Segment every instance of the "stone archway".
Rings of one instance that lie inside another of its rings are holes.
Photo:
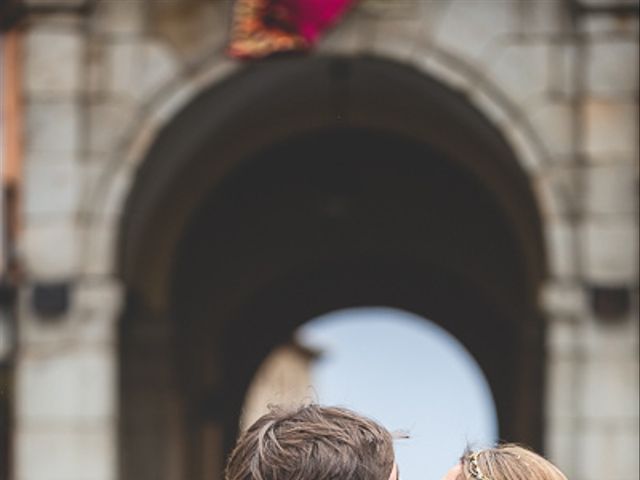
[[[457,336],[472,352],[487,375],[498,406],[501,436],[540,447],[542,435],[543,327],[537,307],[538,290],[544,275],[545,258],[539,215],[530,182],[502,136],[467,100],[412,68],[373,58],[317,57],[271,61],[251,66],[197,97],[163,129],[141,166],[126,206],[122,227],[120,268],[129,292],[121,333],[122,478],[217,478],[223,456],[235,438],[239,409],[250,378],[268,351],[305,320],[330,310],[354,305],[379,304],[401,307],[432,318]]]

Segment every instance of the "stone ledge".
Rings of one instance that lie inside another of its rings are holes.
[[[636,480],[638,476],[638,432],[619,431],[599,428],[587,424],[581,431],[576,432],[577,448],[580,453],[577,466],[576,477],[586,480],[600,480],[604,479],[627,480]]]
[[[123,301],[120,283],[113,278],[107,277],[71,278],[71,303],[69,311],[61,318],[50,320],[40,318],[32,310],[30,302],[30,288],[26,288],[21,292],[19,305],[20,311],[20,343],[27,353],[32,351],[36,354],[40,352],[57,351],[60,345],[75,348],[83,346],[89,348],[102,348],[106,345],[110,345],[117,340],[117,320]]]
[[[586,179],[586,188],[585,209],[589,215],[611,215],[633,216],[637,213],[638,169],[637,164],[620,162],[588,166],[585,171]]]
[[[81,167],[74,155],[54,154],[49,155],[41,152],[28,154],[28,160],[25,164],[24,199],[24,214],[30,223],[34,222],[37,217],[64,216],[72,216],[75,212],[78,205],[81,175]]]
[[[596,285],[605,286],[636,285],[638,278],[638,225],[634,216],[629,216],[627,220],[621,219],[616,219],[605,221],[587,220],[582,227],[582,244],[581,253],[585,269],[586,280]]]
[[[604,156],[611,155],[629,158],[635,158],[637,154],[637,131],[638,109],[636,101],[616,101],[597,99],[589,99],[585,102],[583,111],[585,142],[582,151],[591,156]]]
[[[608,40],[592,41],[587,44],[586,54],[587,64],[587,76],[586,89],[588,94],[600,97],[626,97],[632,99],[636,97],[638,89],[638,42],[636,37],[635,41]]]
[[[589,311],[589,305],[587,295],[583,287],[577,283],[551,283],[546,285],[543,291],[542,299],[543,307],[551,316],[570,317],[577,317],[586,315]],[[552,322],[553,327],[559,322]]]
[[[630,351],[627,358],[587,358],[578,372],[580,376],[579,380],[582,390],[579,394],[581,401],[581,414],[590,418],[610,419],[623,418],[632,419],[638,417],[639,404],[638,383],[639,375],[637,357]]]
[[[79,236],[78,227],[72,215],[54,218],[27,223],[24,229],[21,245],[21,253],[28,278],[36,278],[42,280],[64,279],[74,277],[78,269]]]
[[[116,442],[115,426],[108,426],[92,429],[74,429],[71,424],[68,428],[61,429],[45,428],[36,430],[24,427],[16,433],[16,478],[34,480],[70,479],[115,480],[117,467],[115,446]]]
[[[16,389],[16,414],[23,421],[35,424],[53,422],[72,425],[76,422],[110,420],[116,413],[116,374],[115,347],[108,346],[87,348],[61,344],[56,349],[44,346],[39,350],[33,347],[19,356],[20,366]]]
[[[77,152],[79,146],[81,131],[81,111],[79,102],[74,100],[66,100],[46,101],[30,99],[25,103],[25,147],[27,151],[60,153]]]
[[[45,96],[49,97],[54,96],[72,97],[78,94],[81,88],[81,66],[83,46],[81,33],[73,30],[65,31],[52,31],[34,29],[27,31],[25,50],[25,91],[30,95]]]
[[[577,256],[575,252],[576,246],[574,227],[569,222],[558,219],[547,218],[544,226],[544,230],[547,248],[549,269],[551,275],[554,279],[573,278],[576,274],[576,262]],[[544,291],[544,295],[552,295],[551,299],[555,298],[555,292],[548,294]],[[551,300],[553,309],[556,305],[553,300],[545,299],[544,303]],[[566,306],[561,309],[565,311]]]

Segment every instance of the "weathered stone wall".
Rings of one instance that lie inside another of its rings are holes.
[[[320,44],[319,52],[370,53],[412,64],[463,93],[504,132],[536,188],[544,218],[551,276],[543,298],[549,321],[548,357],[547,452],[576,480],[633,480],[638,478],[638,357],[637,247],[638,123],[638,17],[621,20],[603,14],[574,21],[564,1],[475,0],[391,1],[366,0]],[[16,478],[27,480],[73,479],[112,480],[117,478],[116,325],[122,295],[115,274],[115,241],[123,204],[134,174],[159,128],[195,95],[240,67],[223,56],[231,4],[220,0],[101,0],[89,16],[66,13],[31,16],[25,34],[24,106],[26,115],[24,225],[20,248],[28,282],[21,299],[17,397]],[[39,281],[71,281],[74,287],[71,311],[61,319],[47,322],[32,312],[29,286]],[[608,325],[595,318],[588,297],[590,286],[621,286],[635,292],[629,317]]]

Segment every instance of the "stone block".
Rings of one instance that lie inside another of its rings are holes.
[[[615,439],[616,444],[619,450],[619,454],[618,458],[621,464],[618,467],[621,472],[631,473],[628,480],[638,480],[640,473],[640,467],[639,463],[640,455],[637,453],[640,451],[639,432],[639,424],[637,420],[635,422],[631,422],[626,429],[621,428],[616,432]]]
[[[370,52],[409,63],[420,63],[435,52],[430,47],[439,24],[443,19],[448,6],[445,2],[385,1],[374,0],[362,3],[355,11],[358,17],[358,35],[352,39],[355,44],[354,52],[361,51],[364,43],[364,51]]]
[[[28,480],[115,480],[117,471],[116,454],[115,425],[106,424],[92,428],[72,425],[58,427],[20,428],[16,436],[16,478]]]
[[[587,44],[586,56],[587,66],[587,92],[596,97],[634,97],[638,90],[638,41],[602,40],[594,40]]]
[[[592,15],[587,17],[583,23],[583,30],[589,35],[593,37],[612,37],[625,38],[631,41],[636,41],[638,35],[639,25],[637,19],[633,18],[603,15]]]
[[[454,0],[449,3],[447,10],[442,18],[434,28],[434,38],[437,45],[446,51],[475,64],[479,69],[483,67],[482,63],[488,57],[492,56],[494,47],[501,37],[514,32],[517,25],[517,19],[513,14],[513,2],[509,0],[497,0],[489,2],[462,0]]]
[[[70,310],[61,318],[56,318],[55,322],[45,321],[34,312],[31,303],[31,290],[27,288],[20,297],[19,309],[20,335],[19,341],[23,349],[29,350],[33,349],[37,352],[51,350],[56,351],[60,345],[84,345],[88,348],[94,345],[102,345],[115,342],[117,338],[117,322],[122,304],[120,286],[114,279],[93,277],[88,281],[81,281],[72,285]]]
[[[384,36],[387,24],[392,32],[401,29],[411,33],[418,43],[433,36],[434,31],[442,20],[449,6],[446,2],[417,2],[413,0],[398,0],[391,2],[384,0],[367,0],[359,4],[358,8],[353,11],[357,14],[361,12],[364,19],[374,20],[370,22],[365,22],[364,29],[376,35]]]
[[[89,216],[95,201],[96,196],[101,190],[103,184],[109,176],[111,166],[108,160],[115,158],[115,154],[89,153],[84,160],[79,196],[80,200],[80,204],[79,211],[85,218]]]
[[[585,143],[583,148],[585,152],[594,158],[608,158],[613,157],[636,158],[637,152],[638,110],[637,104],[633,102],[599,100],[591,99],[585,103],[583,114],[584,120]]]
[[[421,16],[422,10],[426,7],[418,2],[411,0],[397,0],[393,2],[389,2],[385,0],[365,0],[360,3],[359,9],[368,15],[375,16],[380,18],[399,19],[414,19]]]
[[[623,5],[627,5],[631,6],[638,5],[638,0],[584,0],[584,5],[592,7],[609,7]]]
[[[473,78],[467,78],[465,83],[469,89],[468,96],[469,100],[479,109],[489,122],[493,123],[499,129],[504,128],[513,121],[512,114],[504,105],[494,92],[487,88],[478,88]],[[460,76],[464,75],[460,72]]]
[[[79,238],[76,224],[72,218],[61,218],[56,220],[52,219],[26,223],[24,230],[21,250],[27,275],[34,279],[45,280],[64,279],[72,277],[77,273],[79,249]]]
[[[421,32],[420,26],[404,20],[396,20],[392,21],[384,20],[379,20],[377,25],[373,25],[370,29],[371,35],[366,38],[365,52],[404,63],[410,64],[414,62],[416,57],[421,55],[420,46],[421,42],[420,37]]]
[[[578,172],[573,166],[561,164],[557,164],[552,166],[546,166],[533,178],[534,182],[533,184],[538,198],[543,217],[551,221],[560,221],[573,213],[578,206],[580,198],[578,184],[579,177]],[[537,157],[541,156],[536,151]]]
[[[110,344],[79,347],[71,343],[33,345],[21,352],[16,389],[16,407],[18,417],[26,424],[48,423],[69,424],[76,422],[98,422],[111,420],[115,413],[116,384],[115,379],[115,354]]]
[[[29,101],[26,106],[25,119],[25,146],[28,151],[39,151],[51,153],[60,152],[77,152],[79,145],[80,133],[80,109],[78,103],[73,101]]]
[[[630,163],[608,163],[597,165],[590,165],[586,171],[586,210],[593,215],[634,215],[637,211],[638,175],[638,166]]]
[[[548,458],[556,465],[570,478],[575,478],[571,470],[576,448],[576,440],[573,426],[570,421],[555,421],[548,422],[545,431],[545,452]]]
[[[523,123],[514,118],[511,123],[504,124],[503,131],[507,135],[507,139],[514,151],[521,167],[529,174],[533,176],[538,174],[543,166],[545,158],[545,152],[536,144],[535,140]],[[554,200],[553,190],[556,189],[540,175],[535,180],[534,188],[538,189],[539,198]],[[556,203],[543,205],[549,214],[557,214],[560,210],[556,209]],[[552,195],[546,195],[540,191],[546,188],[553,188]]]
[[[146,8],[145,10],[146,2],[142,0],[105,0],[97,3],[95,17],[95,31],[100,34],[107,35],[116,35],[120,36],[133,35],[141,33],[144,27]]]
[[[554,159],[566,158],[572,154],[573,150],[572,134],[573,124],[573,114],[570,104],[563,102],[546,102],[539,105],[533,106],[527,111],[529,120],[539,136],[548,151]]]
[[[614,286],[634,284],[638,277],[638,232],[634,217],[629,217],[628,220],[605,221],[587,221],[583,227],[582,242],[582,253],[586,279],[593,284],[603,286]]]
[[[86,241],[81,262],[81,268],[83,272],[88,275],[110,275],[114,273],[116,266],[116,253],[118,234],[119,232],[117,218],[114,217],[101,223],[97,223],[91,227],[91,231]]]
[[[123,98],[128,98],[136,102],[144,102],[150,99],[162,86],[167,84],[179,75],[179,68],[176,60],[168,49],[159,43],[132,41],[112,43],[106,47],[107,77],[107,87],[108,91]]]
[[[194,86],[192,82],[186,82],[171,92],[171,94],[164,97],[155,107],[147,117],[142,125],[138,124],[135,135],[140,136],[146,130],[152,129],[156,130],[168,123],[187,105],[196,97],[199,92]],[[153,126],[148,124],[153,122]],[[153,137],[155,138],[155,131]]]
[[[549,93],[552,98],[557,98],[569,102],[574,98],[578,86],[574,80],[576,68],[577,68],[581,57],[580,51],[576,45],[568,40],[561,42],[554,42],[549,45],[550,53],[549,82]]]
[[[87,44],[87,53],[85,59],[85,83],[84,88],[89,100],[102,100],[105,96],[107,80],[106,76],[107,68],[105,57],[105,53],[104,42],[95,41]]]
[[[54,215],[61,215],[70,216],[74,214],[78,201],[81,165],[76,161],[73,154],[66,155],[62,154],[48,154],[41,152],[34,152],[28,155],[24,175],[24,213],[28,218],[43,217]]]
[[[357,54],[363,52],[370,44],[374,33],[371,28],[376,24],[373,19],[368,18],[356,11],[346,16],[336,27],[329,30],[318,45],[318,51],[329,54]]]
[[[100,281],[89,281],[78,284],[74,290],[73,328],[83,342],[116,342],[118,320],[124,302],[122,285],[114,279],[105,278]]]
[[[94,153],[87,156],[87,161],[83,165],[79,207],[78,212],[86,221],[83,225],[83,241],[87,240],[93,233],[100,221],[108,217],[116,220],[120,218],[122,206],[120,202],[125,201],[131,185],[123,180],[133,181],[133,175],[131,169],[123,168],[119,161],[122,157],[122,150],[116,150],[115,152],[105,153]],[[82,247],[87,247],[86,242]]]
[[[554,359],[572,359],[575,355],[577,342],[576,333],[579,327],[578,322],[570,317],[551,313],[547,318],[546,349],[548,356],[547,358]]]
[[[135,180],[131,173],[131,171],[121,168],[108,177],[108,188],[105,189],[104,194],[97,202],[98,213],[102,216],[113,218],[120,218],[125,207],[124,204]]]
[[[586,293],[581,285],[573,283],[563,283],[558,282],[550,283],[545,286],[543,297],[545,310],[555,316],[564,317],[575,317],[584,315],[588,310],[588,302]],[[565,325],[565,322],[558,322],[559,325],[554,324],[554,328],[560,325]]]
[[[71,96],[78,94],[81,87],[82,38],[79,32],[71,30],[44,31],[36,29],[31,29],[26,33],[25,50],[25,87],[28,95],[47,96]]]
[[[586,417],[592,419],[621,420],[626,421],[637,418],[639,409],[639,375],[637,358],[630,356],[626,358],[587,358],[580,370],[580,383],[583,389],[580,393],[581,405],[581,413]]]
[[[148,116],[136,125],[136,130],[125,147],[124,151],[118,153],[122,159],[125,166],[122,168],[128,170],[128,175],[132,175],[146,156],[156,140],[160,130],[164,125],[170,121],[172,117],[167,117],[171,108],[178,106],[176,103],[170,105],[171,101],[176,97],[171,96],[167,96],[162,103],[156,105],[158,108],[153,109]]]
[[[435,54],[427,56],[418,56],[413,60],[418,68],[447,86],[454,91],[467,92],[480,92],[480,89],[473,89],[473,81],[478,79],[469,76],[467,72],[458,68],[447,59],[440,55]],[[487,95],[474,95],[473,99],[480,107],[484,107],[485,103],[489,106],[484,110],[488,110],[494,113],[499,113],[499,109],[492,106],[491,98],[487,98]]]
[[[545,233],[549,263],[549,270],[551,275],[556,278],[565,278],[570,277],[575,274],[576,252],[576,248],[577,244],[574,237],[573,227],[567,222],[560,220],[554,221],[550,219],[545,223]],[[561,308],[564,312],[565,307]]]
[[[556,357],[549,359],[547,366],[547,389],[545,393],[546,397],[547,418],[552,422],[561,421],[566,421],[578,415],[578,403],[577,393],[574,387],[578,372],[576,359],[568,355],[561,357]]]
[[[107,84],[107,91],[121,95],[130,95],[135,99],[140,96],[139,76],[141,72],[140,64],[143,55],[141,45],[133,40],[131,41],[105,44],[105,56]]]
[[[81,7],[85,0],[25,0],[24,3],[33,6],[39,6],[54,5],[70,7]]]
[[[233,2],[221,1],[195,1],[170,1],[145,3],[149,29],[153,37],[160,39],[163,43],[167,43],[180,57],[193,64],[210,61],[211,53],[223,50],[228,40],[229,24]]]
[[[34,345],[58,345],[68,343],[74,339],[71,333],[70,320],[71,316],[68,311],[66,315],[56,318],[56,322],[49,322],[45,321],[34,312],[31,301],[31,289],[25,289],[19,312],[20,316],[19,342],[21,349],[27,349]]]
[[[33,305],[33,289],[25,285],[18,294],[18,313],[17,318],[19,327],[17,330],[19,347],[21,352],[28,350],[32,345],[41,344],[58,345],[71,343],[72,338],[68,324],[71,317],[69,310],[61,315],[55,318],[55,322],[44,321],[34,310]],[[73,304],[73,296],[70,295],[70,303]]]
[[[629,313],[628,318],[616,323],[610,324],[600,322],[593,318],[587,318],[580,326],[579,337],[578,339],[584,352],[591,358],[595,360],[600,359],[628,359],[633,357],[638,352],[638,311],[633,311]]]
[[[591,426],[588,428],[583,427],[577,436],[579,456],[576,467],[579,478],[586,480],[593,480],[607,478],[622,480],[626,477],[612,477],[611,475],[616,469],[615,460],[618,455],[614,448],[613,439],[611,433],[604,429]]]
[[[520,105],[536,101],[544,96],[549,91],[549,80],[550,46],[546,44],[537,44],[505,44],[495,48],[494,58],[483,68],[489,79],[508,95],[513,102]]]
[[[200,70],[191,74],[186,82],[194,92],[198,92],[208,88],[212,85],[230,78],[235,73],[240,71],[244,68],[242,64],[226,56],[220,54],[216,56],[216,61],[206,68]]]
[[[568,28],[568,14],[566,4],[560,0],[543,0],[545,1],[522,2],[517,2],[513,5],[514,15],[518,16],[519,32],[526,35],[557,35],[562,33]]]
[[[118,151],[122,146],[127,134],[131,134],[132,125],[134,125],[135,111],[131,102],[124,101],[120,101],[113,99],[107,101],[92,103],[89,108],[89,124],[90,122],[88,145],[91,154],[112,153]]]
[[[576,477],[585,480],[600,480],[604,479],[619,480],[638,480],[638,448],[637,431],[612,427],[587,422],[582,431],[578,432],[578,448],[580,453],[576,467]]]

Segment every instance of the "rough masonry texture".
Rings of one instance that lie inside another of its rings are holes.
[[[604,14],[572,17],[565,1],[471,0],[404,1],[365,0],[325,37],[316,53],[369,54],[414,66],[463,94],[506,136],[535,189],[543,220],[550,274],[541,298],[547,321],[546,453],[575,480],[638,480],[638,139],[638,17],[619,18]],[[88,16],[65,13],[30,16],[25,33],[25,164],[24,233],[19,246],[28,281],[21,297],[19,352],[17,367],[16,480],[114,480],[118,479],[118,322],[124,294],[116,269],[118,229],[127,196],[135,174],[160,129],[200,93],[243,67],[224,56],[231,3],[219,0],[100,0]],[[33,311],[29,300],[30,285],[54,281],[72,282],[72,308],[64,318],[44,323]],[[631,308],[624,318],[608,324],[597,319],[590,300],[591,288],[621,288],[632,293]]]

